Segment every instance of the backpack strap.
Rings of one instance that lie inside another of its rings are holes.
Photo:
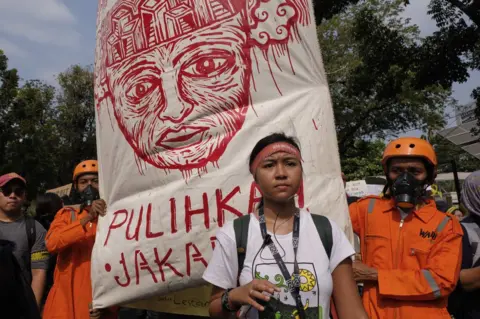
[[[25,216],[25,229],[27,237],[29,249],[29,253],[28,256],[30,256],[29,263],[28,261],[26,267],[30,273],[31,269],[31,261],[32,249],[35,243],[36,239],[36,232],[35,221],[32,217],[28,216]]]
[[[323,245],[328,257],[329,260],[330,258],[333,245],[333,241],[332,228],[330,222],[327,217],[320,215],[311,214],[314,223],[318,233]]]
[[[311,214],[314,223],[328,258],[330,261],[333,244],[333,239],[331,223],[327,217],[320,215]],[[330,318],[338,318],[334,303],[333,296],[330,301],[331,306],[330,313]]]
[[[238,261],[238,272],[237,281],[240,276],[240,274],[243,268],[246,255],[249,228],[250,218],[250,213],[234,220],[233,224],[235,235],[237,251]]]
[[[25,219],[26,235],[27,233],[28,244],[30,253],[35,243],[36,237],[36,232],[35,221],[32,217],[26,216]]]

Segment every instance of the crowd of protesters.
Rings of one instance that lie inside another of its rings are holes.
[[[217,233],[218,245],[202,278],[213,286],[209,310],[211,318],[228,318],[235,316],[246,318],[358,318],[454,318],[459,319],[480,318],[480,248],[480,171],[474,172],[465,180],[461,195],[462,211],[435,199],[428,190],[435,181],[438,163],[434,149],[427,141],[416,138],[400,138],[389,143],[384,152],[382,162],[387,183],[381,195],[362,198],[347,197],[352,225],[358,243],[353,247],[336,223],[317,212],[309,212],[296,206],[295,195],[303,181],[303,173],[301,149],[296,139],[277,132],[259,141],[252,150],[249,167],[252,177],[262,191],[262,201],[252,213],[225,224]],[[15,173],[0,175],[0,301],[5,318],[85,319],[90,318],[176,318],[180,316],[125,308],[91,309],[92,291],[90,277],[90,261],[98,219],[106,215],[106,202],[99,197],[98,163],[92,159],[77,164],[72,177],[75,200],[67,203],[53,193],[42,194],[37,198],[35,219],[26,215],[23,209],[26,198],[26,179]],[[284,289],[271,280],[279,273],[287,279],[288,288]],[[308,278],[314,284],[306,285],[302,278]]]

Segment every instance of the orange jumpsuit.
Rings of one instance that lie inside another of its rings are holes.
[[[391,318],[406,319],[412,318],[433,319],[450,319],[447,309],[448,296],[454,289],[458,280],[461,263],[461,248],[463,232],[459,223],[456,219],[437,210],[433,200],[411,213],[403,220],[392,199],[370,196],[350,205],[350,214],[354,231],[360,238],[361,244],[362,260],[365,264],[378,270],[378,282],[365,281],[364,286],[363,303],[370,319],[387,319]]]
[[[89,223],[84,227],[80,224],[80,220],[87,215],[86,211],[81,212],[77,209],[66,207],[59,211],[55,217],[46,236],[46,247],[50,253],[57,254],[57,262],[54,277],[54,283],[49,293],[45,306],[43,316],[44,319],[89,319],[89,305],[92,301],[91,272],[91,255],[95,238],[97,224],[96,220]]]

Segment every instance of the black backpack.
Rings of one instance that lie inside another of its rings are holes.
[[[20,266],[13,253],[13,251],[15,244],[9,241],[4,240],[0,240],[0,280],[1,284],[0,295],[0,308],[2,312],[2,317],[24,319],[40,319],[40,313],[36,303],[35,297],[30,285],[27,281],[23,274]]]
[[[243,268],[246,255],[247,246],[248,234],[250,219],[250,213],[234,220],[233,225],[235,233],[236,243],[237,247],[238,263],[238,278]],[[325,216],[312,214],[311,215],[318,233],[328,257],[330,260],[333,244],[332,228],[329,220]]]

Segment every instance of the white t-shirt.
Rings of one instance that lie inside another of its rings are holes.
[[[297,261],[299,265],[301,281],[300,293],[306,313],[308,319],[329,319],[329,309],[332,290],[332,279],[331,274],[340,262],[353,255],[355,251],[344,234],[335,222],[331,220],[333,243],[330,261],[328,258],[310,213],[301,209],[300,216],[300,234]],[[250,319],[275,318],[295,318],[296,308],[294,299],[287,289],[286,282],[267,245],[255,258],[263,243],[258,219],[252,215],[249,226],[247,251],[243,269],[240,275],[240,284],[245,285],[253,280],[253,270],[257,279],[267,279],[283,290],[273,296],[276,300],[271,301],[274,310],[268,310],[258,313],[254,308],[242,309],[248,311],[246,317]],[[207,282],[224,289],[237,287],[238,259],[233,222],[229,222],[217,232],[217,242],[211,259],[203,277]],[[292,241],[292,233],[284,235],[276,235],[276,240],[272,233],[272,238],[290,273],[293,272],[294,255]]]

